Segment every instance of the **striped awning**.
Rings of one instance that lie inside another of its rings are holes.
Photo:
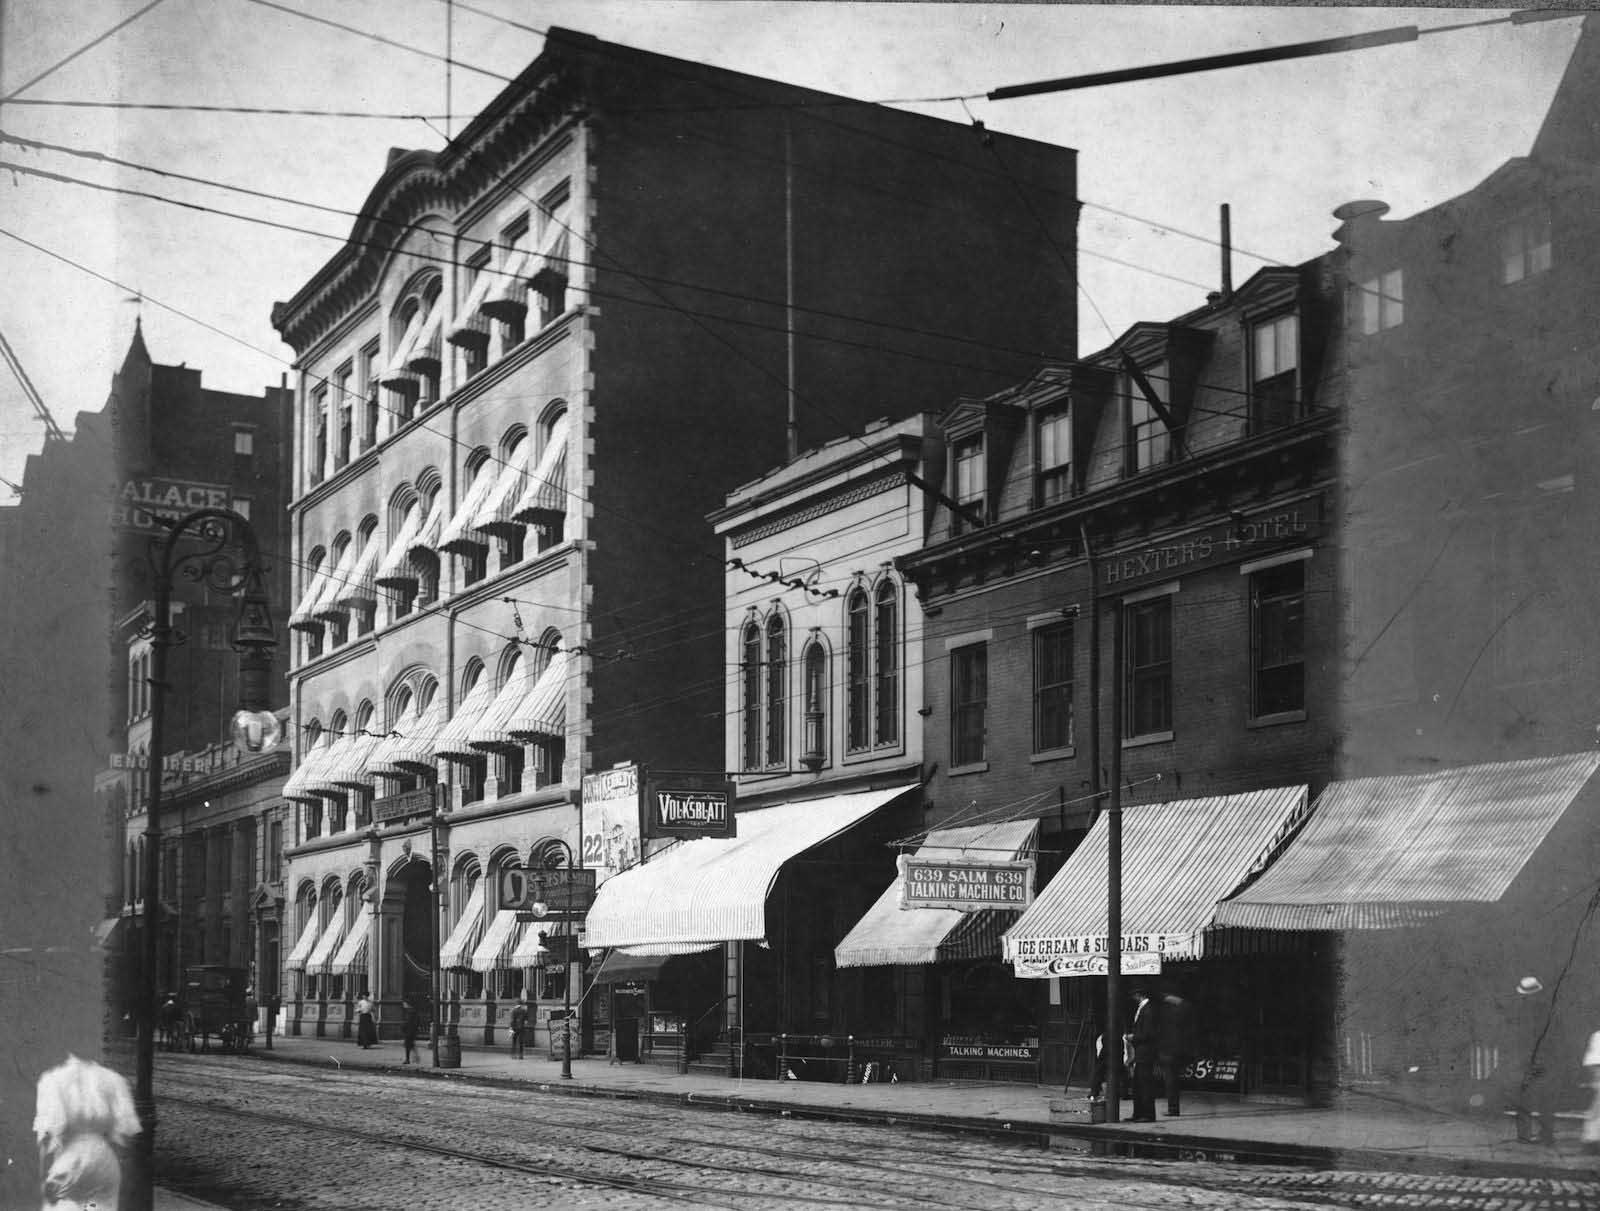
[[[471,288],[449,327],[446,334],[446,340],[455,345],[471,348],[481,348],[487,344],[489,336],[487,321],[482,312],[482,307],[494,278],[485,264],[476,274]]]
[[[1290,786],[1231,795],[1125,806],[1122,813],[1122,935],[1144,940],[1123,950],[1159,954],[1162,959],[1202,958],[1206,930],[1214,924],[1217,902],[1236,891],[1245,880],[1263,868],[1305,818],[1307,787]],[[1051,963],[1055,959],[1082,959],[1105,952],[1107,928],[1108,816],[1102,814],[1060,871],[1003,938],[1004,955],[1019,976],[1034,977],[1090,973]]]
[[[497,910],[483,933],[482,939],[472,953],[470,964],[472,970],[483,973],[514,966],[514,953],[522,934],[515,910]]]
[[[428,707],[419,714],[415,710],[393,724],[392,730],[395,734],[387,736],[374,750],[368,761],[369,771],[392,776],[405,776],[417,773],[435,772],[434,745],[437,735],[446,722],[444,695],[436,691]]]
[[[328,971],[334,975],[345,975],[364,969],[367,963],[367,947],[371,918],[371,913],[363,909],[358,911],[356,918],[331,962]]]
[[[328,763],[319,773],[319,779],[338,787],[348,789],[370,789],[373,784],[373,774],[369,765],[372,754],[383,741],[384,737],[359,731],[344,739],[345,743],[335,748],[328,758]]]
[[[473,888],[459,918],[440,950],[439,962],[442,969],[467,969],[481,939],[484,925],[485,880],[479,879]]]
[[[360,554],[358,541],[352,539],[346,544],[321,596],[311,608],[313,616],[324,619],[343,617],[349,610],[336,601],[344,589],[353,583],[355,567]]]
[[[347,785],[335,779],[334,775],[348,768],[356,737],[337,734],[330,732],[320,747],[315,764],[305,773],[300,788],[307,795],[315,797],[330,796],[344,798],[348,792]]]
[[[323,623],[311,613],[327,589],[332,571],[331,560],[324,560],[310,577],[307,587],[295,609],[291,612],[287,624],[290,628],[320,632]]]
[[[421,500],[416,500],[410,505],[394,538],[390,543],[374,574],[374,584],[386,586],[402,586],[415,584],[418,576],[409,558],[410,549],[421,528],[423,518]]]
[[[305,970],[308,975],[332,974],[331,965],[345,936],[348,923],[343,904],[334,906],[332,918],[318,939],[315,946],[306,962]]]
[[[505,731],[513,739],[540,738],[563,739],[566,733],[566,711],[568,674],[571,670],[570,652],[557,650],[505,724]]]
[[[494,484],[471,523],[472,528],[490,536],[520,531],[524,523],[515,521],[512,516],[514,506],[521,496],[528,474],[530,442],[525,439],[509,456],[504,465],[500,467]]]
[[[448,722],[439,731],[433,747],[434,755],[458,760],[475,760],[483,755],[471,747],[469,740],[472,731],[485,711],[496,699],[490,675],[483,672],[463,699]]]
[[[314,744],[302,752],[301,760],[286,780],[280,793],[284,798],[302,802],[315,802],[321,794],[334,792],[318,788],[326,786],[322,778],[322,771],[327,767],[333,752],[333,746],[339,738],[330,732],[319,736]]]
[[[567,508],[566,472],[567,460],[568,414],[563,414],[552,427],[544,450],[511,510],[511,517],[526,523],[548,523],[565,515]]]
[[[548,221],[538,254],[531,266],[529,277],[536,286],[547,286],[557,279],[564,281],[569,278],[568,253],[570,231],[560,217],[552,215]]]
[[[448,307],[442,290],[432,303],[411,347],[407,353],[405,364],[407,368],[423,373],[430,373],[438,369],[441,359],[441,335]]]
[[[408,550],[413,553],[420,551],[431,553],[439,546],[448,511],[448,507],[444,492],[436,489],[418,532],[410,543]]]
[[[500,265],[487,274],[492,280],[481,307],[482,311],[496,319],[513,321],[526,311],[527,274],[530,268],[531,253],[526,247],[517,246],[507,251]]]
[[[284,961],[285,970],[303,970],[317,942],[321,932],[321,925],[316,911],[313,906],[292,951]]]
[[[370,607],[376,604],[375,573],[381,548],[374,531],[361,545],[361,553],[354,558],[348,577],[344,582],[334,585],[329,595],[329,608],[343,612],[362,607]]]
[[[1018,919],[1017,910],[985,909],[971,912],[952,908],[900,908],[904,876],[898,876],[835,949],[835,962],[839,968],[939,962],[1000,957],[1000,936]],[[1009,861],[1028,856],[1036,850],[1038,821],[1030,819],[931,831],[914,856],[919,859],[984,861]]]
[[[409,362],[428,315],[419,307],[413,315],[378,377],[378,381],[384,386],[402,390],[417,385],[417,377],[409,368]]]
[[[1218,924],[1267,930],[1360,930],[1415,925],[1436,917],[1458,904],[1498,901],[1600,765],[1600,754],[1579,754],[1470,766],[1421,774],[1366,778],[1330,784],[1318,799],[1305,828],[1255,884],[1217,907]]]
[[[486,460],[478,469],[475,477],[458,508],[443,527],[437,544],[440,549],[449,550],[487,545],[485,538],[472,528],[472,524],[498,480],[498,464]]]
[[[857,792],[741,812],[736,816],[737,836],[684,841],[655,859],[606,879],[584,921],[588,948],[626,947],[633,953],[663,953],[704,948],[727,940],[765,940],[765,902],[783,865],[794,857],[840,834],[920,785],[915,783],[887,789]]]
[[[540,931],[546,927],[538,923],[533,923],[524,928],[512,953],[509,965],[514,968],[523,968],[541,966],[548,959],[549,951],[540,944]]]

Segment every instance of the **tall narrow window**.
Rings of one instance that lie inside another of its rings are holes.
[[[858,586],[849,593],[847,612],[846,674],[847,688],[847,745],[852,752],[866,749],[871,744],[871,683],[869,602],[866,591]]]
[[[338,420],[336,436],[335,467],[342,467],[349,462],[353,452],[353,434],[355,410],[355,398],[351,388],[352,368],[348,364],[336,371],[334,381],[334,404]]]
[[[786,743],[787,731],[787,656],[787,641],[785,624],[781,616],[775,615],[768,621],[767,630],[766,671],[767,743],[766,761],[769,766],[783,765],[787,759]]]
[[[1305,660],[1304,641],[1305,597],[1304,562],[1299,560],[1256,572],[1251,578],[1252,630],[1252,714],[1257,717],[1305,710]]]
[[[746,769],[758,769],[762,764],[762,746],[763,724],[762,697],[763,676],[762,667],[762,638],[760,628],[753,621],[744,628],[741,643],[741,653],[743,764]]]
[[[1502,249],[1503,283],[1510,284],[1551,269],[1552,260],[1551,236],[1549,216],[1525,217],[1513,223],[1504,233]]]
[[[1125,707],[1124,736],[1129,738],[1166,733],[1172,731],[1172,595],[1162,596],[1129,605],[1124,608],[1124,666]]]
[[[329,392],[325,385],[313,395],[313,410],[314,440],[311,456],[312,462],[310,480],[312,484],[320,483],[325,478],[328,450],[328,412]]]
[[[1040,414],[1037,425],[1038,450],[1037,459],[1037,499],[1041,506],[1067,498],[1070,494],[1071,457],[1070,414],[1066,408],[1060,408]]]
[[[364,419],[360,444],[363,451],[372,447],[378,439],[380,427],[380,385],[378,379],[377,361],[379,354],[379,342],[373,341],[360,352],[360,369],[364,408]]]
[[[1361,282],[1358,288],[1361,333],[1369,335],[1400,325],[1404,318],[1403,281],[1402,270],[1397,268]]]
[[[1033,751],[1040,752],[1069,748],[1074,744],[1073,692],[1073,623],[1067,622],[1036,629],[1033,633],[1033,660],[1034,682],[1033,690],[1034,722]]]
[[[1156,409],[1133,376],[1124,374],[1121,379],[1127,417],[1125,457],[1129,473],[1141,472],[1168,463],[1171,451],[1171,435]],[[1164,406],[1169,402],[1168,377],[1164,364],[1141,369],[1145,380]]]
[[[1290,314],[1257,324],[1253,330],[1252,355],[1252,400],[1257,431],[1263,431],[1291,423],[1299,417],[1298,318]]]
[[[822,644],[814,639],[806,648],[803,661],[805,698],[804,705],[804,740],[801,761],[808,769],[819,770],[827,760],[827,686],[826,682],[827,654]]]
[[[980,436],[960,442],[954,451],[954,499],[960,504],[966,506],[965,514],[985,515],[986,480],[983,441]],[[970,524],[965,515],[958,515],[954,526],[958,530]]]
[[[893,581],[883,580],[876,590],[874,629],[874,680],[875,718],[874,741],[877,745],[895,744],[900,740],[899,683],[899,607],[897,590]]]
[[[987,644],[979,643],[951,650],[951,765],[956,768],[986,761],[987,651]]]

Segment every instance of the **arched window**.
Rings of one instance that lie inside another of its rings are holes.
[[[900,738],[900,710],[899,605],[897,589],[893,581],[886,578],[878,585],[875,597],[874,642],[875,668],[874,673],[875,723],[874,743],[878,745],[897,744]]]
[[[345,831],[347,821],[346,802],[341,799],[335,799],[328,804],[328,832],[330,836]],[[330,721],[331,744],[339,744],[348,734],[348,720],[343,711],[335,713]]]
[[[744,628],[741,639],[741,656],[743,763],[745,769],[758,769],[762,764],[762,638],[760,628],[753,619]]]
[[[768,621],[766,639],[766,694],[767,700],[766,761],[769,766],[783,765],[786,761],[787,687],[787,639],[785,622],[781,615],[775,613]]]
[[[806,648],[803,661],[804,677],[804,744],[801,760],[806,767],[814,771],[819,769],[826,763],[828,734],[826,705],[828,697],[827,676],[827,653],[821,642],[814,638]]]
[[[871,638],[868,597],[864,588],[858,585],[850,591],[847,600],[847,647],[846,651],[848,746],[852,752],[867,749],[871,742]]]
[[[372,792],[369,781],[367,789],[352,791],[350,800],[353,808],[355,828],[365,828],[371,824]],[[380,732],[377,725],[375,706],[369,701],[365,701],[358,707],[355,717],[354,729],[358,735],[371,736]],[[369,740],[365,742],[371,744],[376,742]]]

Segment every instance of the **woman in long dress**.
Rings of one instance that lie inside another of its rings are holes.
[[[377,1032],[372,1002],[368,996],[364,994],[357,1003],[358,1021],[357,1042],[364,1049],[371,1047],[377,1042]]]

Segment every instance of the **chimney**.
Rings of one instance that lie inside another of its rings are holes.
[[[1229,203],[1222,203],[1220,210],[1221,294],[1224,300],[1230,299],[1233,293],[1231,257],[1231,212]]]
[[[1364,199],[1345,203],[1334,210],[1333,216],[1340,221],[1340,226],[1332,233],[1334,239],[1344,246],[1348,246],[1374,229],[1379,220],[1391,210],[1388,204],[1378,200]]]

